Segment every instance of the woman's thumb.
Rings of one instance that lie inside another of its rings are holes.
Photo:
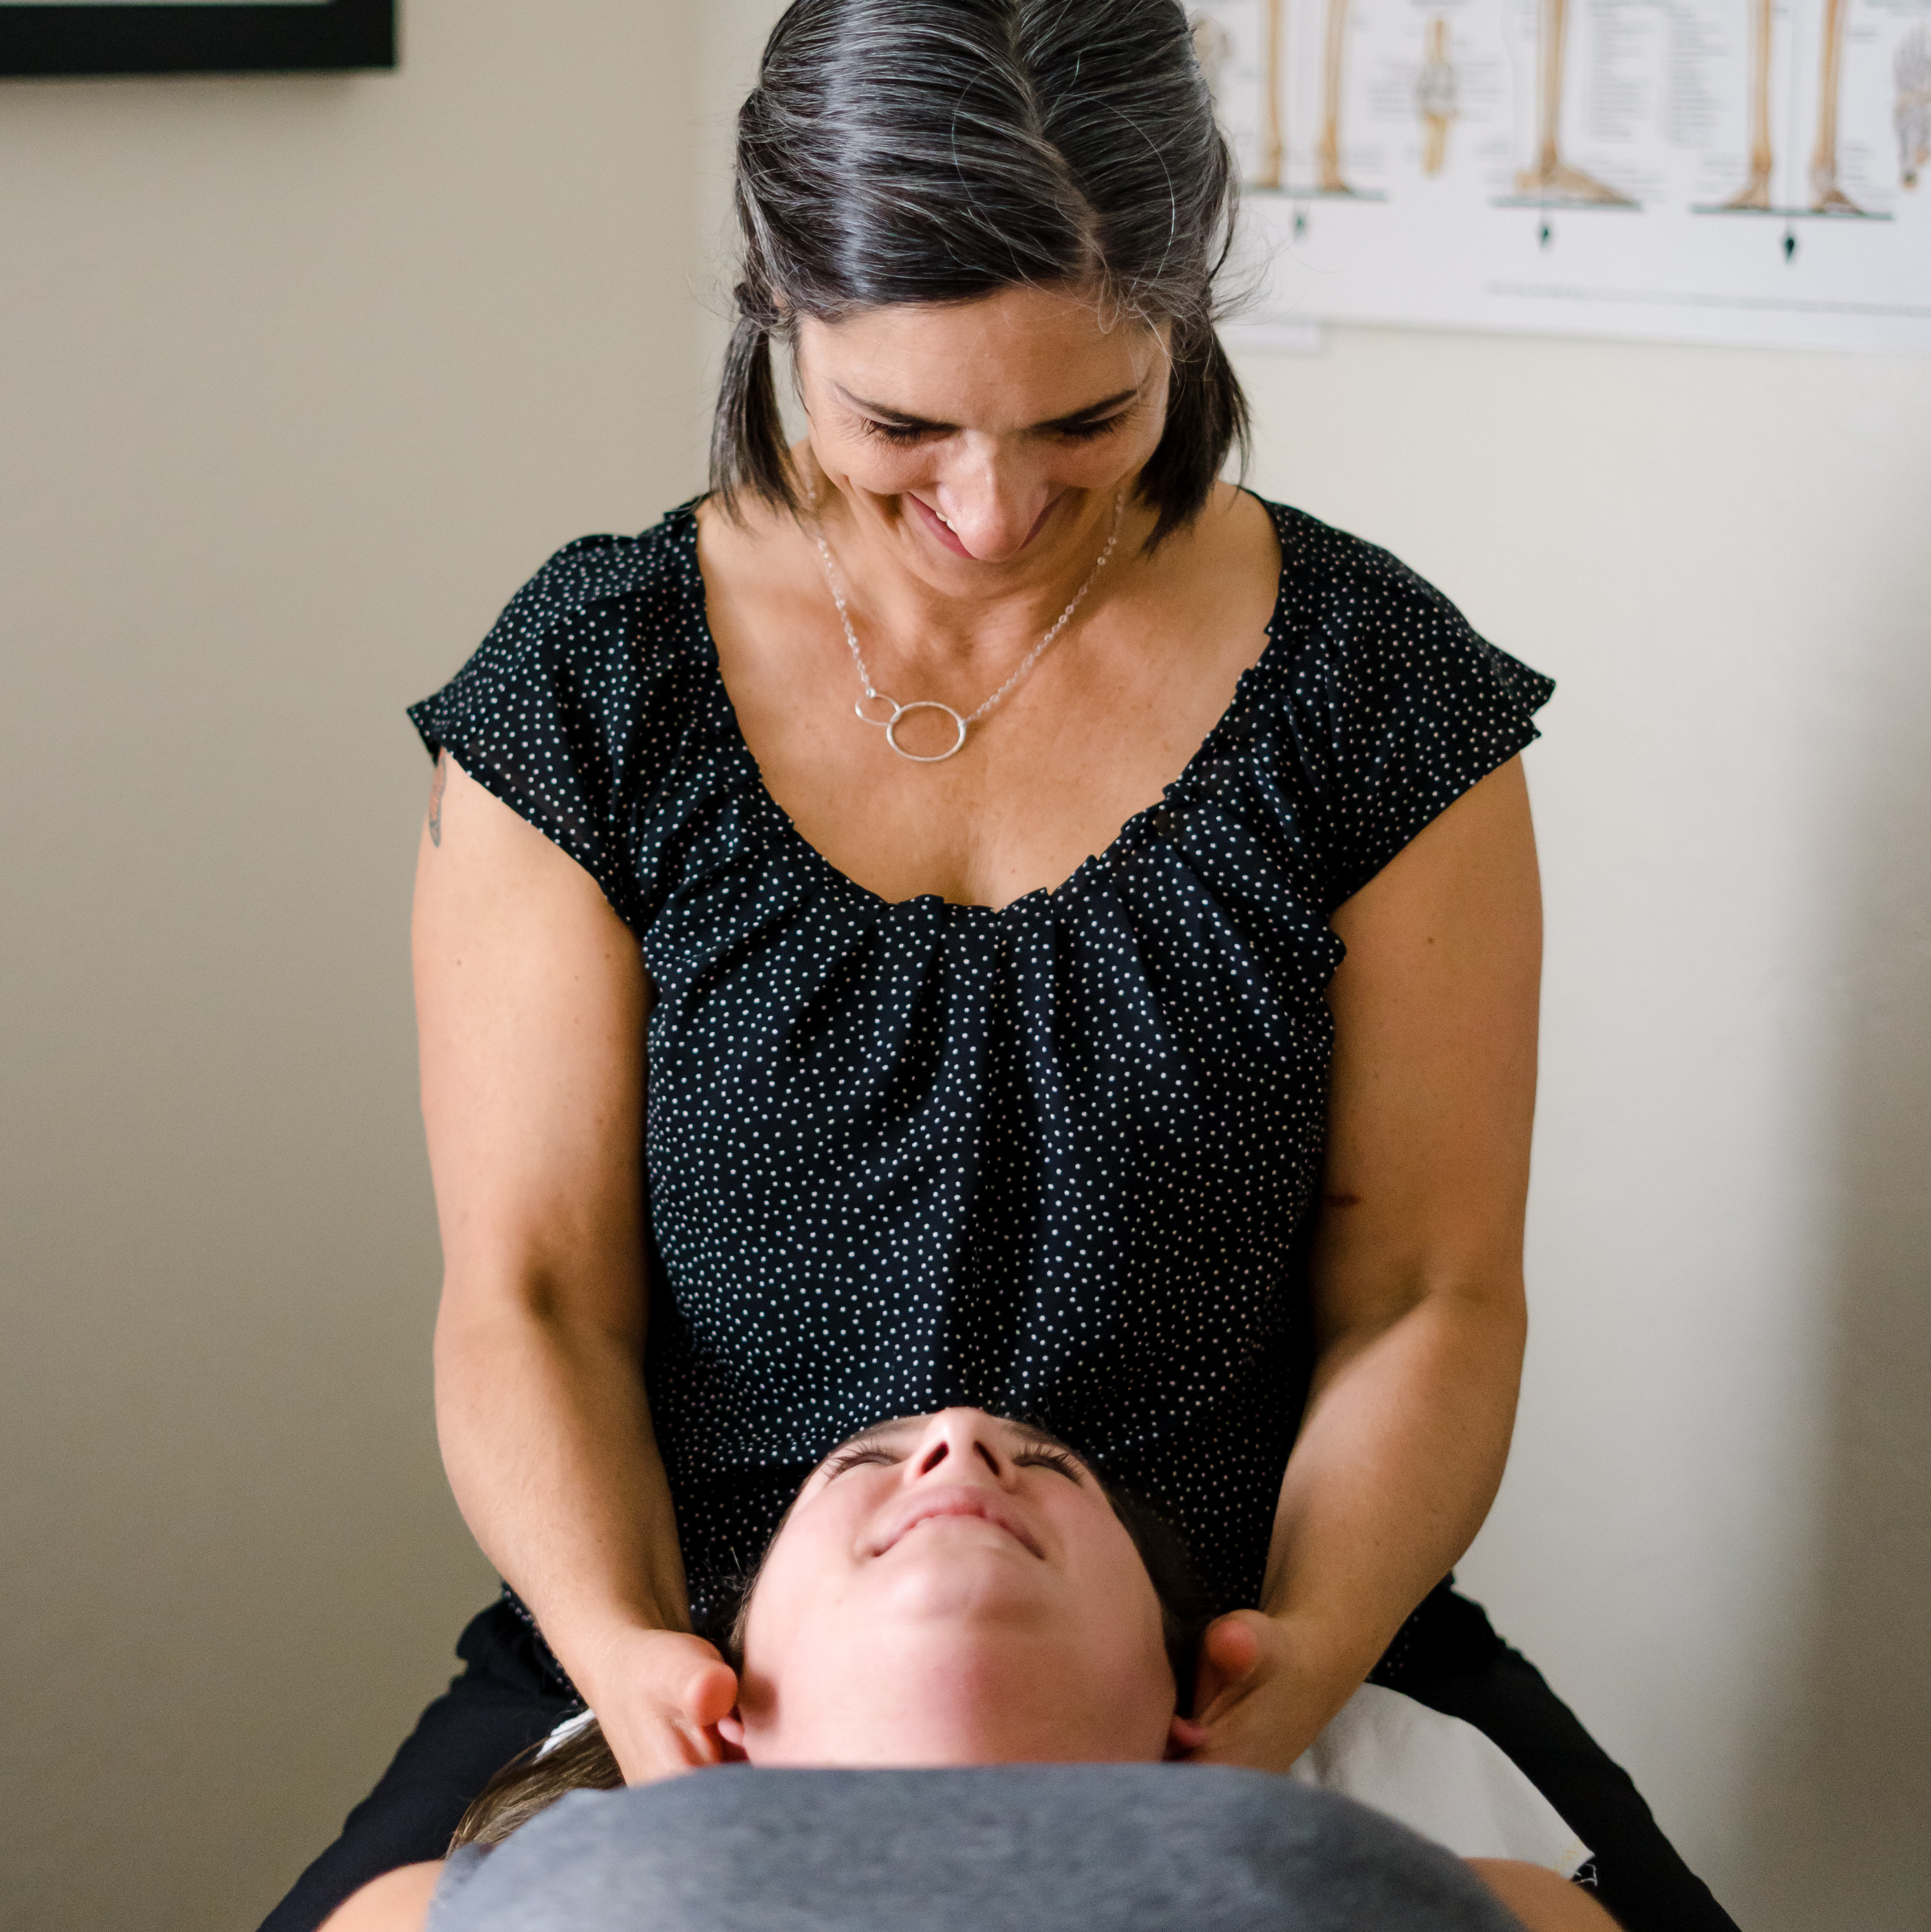
[[[1204,1633],[1202,1649],[1225,1679],[1231,1682],[1248,1675],[1258,1663],[1261,1647],[1259,1636],[1243,1614],[1234,1612],[1216,1620]]]
[[[1260,1639],[1241,1612],[1224,1616],[1208,1625],[1202,1636],[1197,1670],[1194,1708],[1197,1716],[1205,1718],[1224,1694],[1240,1682],[1254,1668],[1260,1656]]]
[[[692,1671],[684,1687],[682,1701],[688,1720],[699,1729],[709,1729],[730,1713],[737,1700],[738,1687],[736,1675],[722,1660],[716,1658],[700,1663]]]

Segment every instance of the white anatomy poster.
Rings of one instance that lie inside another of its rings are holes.
[[[1247,179],[1245,222],[1268,262],[1256,323],[1290,327],[1297,320],[1383,322],[1772,346],[1931,351],[1931,0],[1196,0],[1195,40]]]

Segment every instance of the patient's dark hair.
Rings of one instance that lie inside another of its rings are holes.
[[[496,1844],[572,1790],[619,1789],[625,1780],[598,1721],[594,1718],[554,1749],[545,1751],[542,1742],[530,1748],[499,1771],[464,1814],[451,1841],[451,1850],[467,1843]],[[1161,1606],[1163,1634],[1180,1709],[1190,1704],[1201,1636],[1213,1614],[1183,1540],[1159,1511],[1094,1474],[1095,1480],[1138,1552]],[[745,1630],[760,1565],[734,1580],[700,1634],[713,1642],[734,1671],[742,1671]],[[1042,1430],[1037,1432],[1042,1438],[1066,1448]]]
[[[1077,289],[1128,321],[1171,326],[1166,430],[1140,478],[1139,495],[1160,512],[1149,546],[1198,514],[1234,446],[1247,450],[1248,404],[1216,332],[1216,284],[1231,236],[1239,182],[1177,0],[795,0],[772,31],[754,87],[738,115],[735,196],[744,254],[712,441],[711,487],[734,514],[745,493],[797,512],[801,502],[781,422],[771,342],[793,342],[801,314],[830,322],[880,305],[967,302],[1019,285]]]

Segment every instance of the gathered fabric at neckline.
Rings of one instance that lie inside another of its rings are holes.
[[[1088,874],[1102,871],[1141,835],[1153,818],[1178,802],[1201,770],[1226,752],[1238,724],[1273,675],[1273,662],[1279,651],[1280,619],[1287,594],[1288,552],[1283,544],[1276,594],[1264,632],[1268,640],[1257,660],[1241,671],[1229,701],[1176,777],[1163,787],[1161,796],[1131,814],[1102,850],[1086,857],[1056,885],[1033,888],[1000,906],[949,899],[937,892],[916,893],[901,900],[889,899],[856,880],[811,844],[770,791],[747,742],[723,676],[721,659],[709,621],[708,593],[697,554],[698,498],[680,506],[667,517],[664,528],[669,541],[688,550],[690,574],[696,585],[694,619],[715,683],[713,704],[721,744],[742,761],[778,838],[793,842],[809,864],[821,869],[829,886],[888,912],[934,901],[956,913],[996,920],[1036,910],[1042,903],[1061,908],[1077,896]]]

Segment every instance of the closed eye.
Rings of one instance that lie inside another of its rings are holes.
[[[1096,422],[1061,425],[1053,432],[1063,440],[1075,442],[1088,442],[1096,440],[1114,431],[1126,421],[1129,412],[1123,412],[1113,416]]]
[[[886,422],[868,418],[859,418],[864,434],[890,444],[902,446],[916,443],[927,436],[938,432],[923,424]]]
[[[895,1466],[905,1461],[904,1450],[883,1437],[859,1437],[835,1452],[823,1466],[824,1479],[828,1484],[852,1468],[865,1465]],[[1085,1472],[1078,1456],[1049,1441],[1030,1440],[1011,1454],[1010,1460],[1015,1467],[1046,1467],[1078,1485],[1084,1483]]]
[[[891,1465],[903,1461],[903,1454],[880,1440],[862,1438],[843,1448],[832,1457],[826,1466],[826,1480],[831,1481],[853,1468],[866,1464]]]
[[[1015,1453],[1012,1459],[1016,1466],[1041,1466],[1051,1468],[1078,1485],[1083,1480],[1083,1472],[1077,1459],[1068,1452],[1044,1444],[1036,1444]]]
[[[898,447],[913,445],[930,436],[952,433],[942,426],[886,422],[865,416],[859,418],[863,434]],[[1054,426],[1041,432],[1064,441],[1084,442],[1095,441],[1115,431],[1126,420],[1129,412],[1123,412],[1110,417],[1090,422],[1077,422]]]

